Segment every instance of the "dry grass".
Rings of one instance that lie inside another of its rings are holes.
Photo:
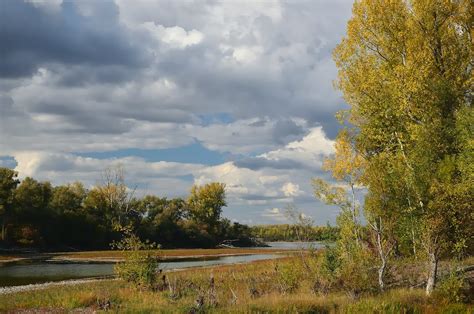
[[[248,264],[219,266],[199,269],[192,269],[166,273],[166,281],[171,283],[173,291],[166,285],[163,290],[154,292],[134,290],[121,281],[107,281],[64,287],[56,287],[40,291],[34,291],[0,296],[0,312],[21,309],[65,310],[78,309],[91,311],[100,309],[103,304],[109,302],[113,311],[126,312],[154,313],[158,312],[187,313],[195,306],[196,301],[200,296],[204,301],[203,311],[219,313],[259,313],[264,312],[287,313],[292,312],[335,313],[471,313],[474,309],[473,304],[453,304],[441,299],[425,297],[423,289],[394,289],[382,294],[361,296],[356,300],[343,293],[335,293],[327,295],[318,295],[312,292],[310,277],[302,269],[302,265],[297,257],[288,257],[278,260],[260,261]],[[297,286],[292,290],[287,289],[288,278],[282,278],[280,270],[286,267],[296,274]],[[210,283],[213,277],[214,284]]]

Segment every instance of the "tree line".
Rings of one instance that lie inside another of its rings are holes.
[[[310,226],[306,227],[295,224],[276,224],[274,225],[261,225],[251,226],[251,231],[252,235],[264,241],[333,241],[337,239],[339,230],[335,227],[329,225],[325,226]]]
[[[82,183],[76,182],[69,184],[54,186],[48,181],[40,182],[28,176],[19,182],[17,171],[6,168],[0,168],[0,207],[1,243],[4,247],[13,246],[39,247],[46,249],[110,249],[110,244],[122,238],[121,230],[125,226],[132,229],[141,239],[146,239],[166,247],[213,247],[225,240],[231,239],[234,245],[253,245],[249,226],[233,223],[222,216],[222,208],[226,205],[224,184],[214,182],[201,186],[193,186],[187,199],[159,197],[154,195],[146,195],[142,197],[136,197],[134,191],[125,185],[124,172],[120,166],[104,170],[101,183],[87,190]]]

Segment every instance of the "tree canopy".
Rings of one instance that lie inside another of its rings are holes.
[[[474,199],[473,162],[473,119],[472,98],[473,94],[472,3],[468,1],[395,0],[391,1],[357,1],[353,8],[353,15],[348,24],[347,35],[335,50],[334,56],[339,72],[337,83],[351,109],[339,115],[349,128],[353,149],[364,162],[358,183],[368,188],[364,209],[369,220],[382,222],[387,226],[385,236],[391,237],[400,253],[426,258],[428,264],[427,293],[431,293],[435,284],[438,261],[443,254],[461,255],[473,249],[473,210]],[[341,178],[350,158],[340,159],[336,157],[331,170],[336,178]],[[374,228],[380,232],[380,228],[373,224]]]

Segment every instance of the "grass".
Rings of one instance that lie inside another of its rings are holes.
[[[8,295],[0,295],[0,312],[6,311],[34,309],[43,311],[94,310],[100,310],[102,304],[110,302],[111,310],[118,312],[129,312],[152,313],[160,312],[173,313],[188,313],[195,305],[197,298],[202,297],[204,301],[204,311],[212,313],[286,313],[290,312],[307,313],[472,313],[474,309],[473,304],[450,303],[440,297],[426,297],[422,289],[409,289],[399,288],[375,295],[367,294],[355,299],[343,293],[334,293],[327,295],[318,295],[312,292],[310,279],[304,272],[298,271],[302,266],[297,257],[289,257],[276,261],[259,261],[248,264],[220,266],[208,268],[194,269],[166,273],[166,280],[171,283],[172,291],[166,285],[162,291],[136,291],[121,280],[111,280],[70,286],[49,288],[45,290],[25,292]],[[287,268],[294,271],[296,278],[282,276],[279,270]],[[212,277],[214,282],[214,289],[211,281]],[[212,305],[214,299],[218,303]],[[291,286],[296,281],[296,286]]]

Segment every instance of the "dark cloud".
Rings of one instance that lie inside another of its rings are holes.
[[[240,198],[245,200],[252,201],[266,201],[278,199],[278,197],[272,196],[267,196],[259,194],[243,194],[245,195],[241,195]]]
[[[235,165],[240,168],[245,168],[253,170],[259,170],[264,168],[281,169],[300,169],[305,168],[305,165],[293,160],[288,159],[272,160],[260,157],[250,157],[234,161]]]
[[[288,143],[292,139],[299,138],[305,133],[305,129],[300,125],[296,124],[295,121],[288,119],[281,119],[276,122],[273,133],[274,138],[276,143],[280,144],[284,144]]]
[[[82,15],[74,1],[64,1],[60,8],[60,12],[49,12],[35,6],[30,2],[7,0],[1,3],[0,17],[1,21],[0,34],[1,49],[0,68],[0,77],[13,77],[29,76],[41,66],[50,63],[57,63],[71,65],[80,64],[91,65],[100,67],[105,66],[136,67],[143,66],[146,59],[143,47],[136,46],[127,30],[118,22],[118,9],[113,1],[96,1],[95,14],[88,16]]]
[[[56,11],[49,11],[29,2],[2,1],[0,36],[1,43],[0,75],[6,77],[30,76],[40,67],[45,67],[50,74],[47,84],[51,96],[46,99],[30,97],[27,103],[20,103],[15,99],[16,105],[38,114],[44,113],[63,117],[66,123],[72,123],[70,130],[116,134],[129,129],[130,124],[122,120],[135,120],[153,123],[183,123],[198,124],[201,116],[225,111],[232,120],[259,118],[252,127],[256,127],[270,119],[278,122],[273,132],[272,145],[280,145],[296,139],[307,131],[290,118],[301,118],[307,122],[307,127],[322,125],[329,136],[333,139],[339,127],[332,115],[345,105],[332,87],[331,80],[335,78],[335,68],[329,53],[339,40],[345,28],[343,21],[350,10],[350,1],[274,3],[262,9],[258,3],[253,7],[228,3],[163,1],[156,4],[147,1],[130,3],[117,0],[118,5],[112,1],[84,2],[64,1]],[[177,27],[184,32],[198,31],[203,35],[202,41],[184,48],[170,48],[153,32],[153,28]],[[172,81],[173,88],[163,93],[150,94],[156,80]],[[94,86],[94,92],[77,93],[74,88]],[[151,29],[143,28],[144,23],[153,22]]]

